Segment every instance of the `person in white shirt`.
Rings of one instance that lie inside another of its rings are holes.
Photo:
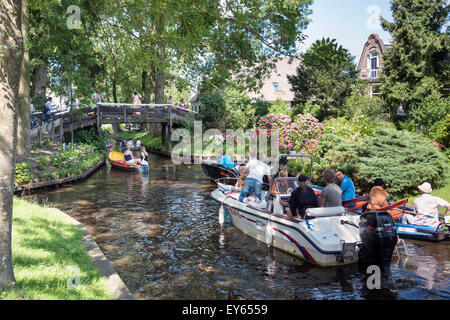
[[[263,162],[257,159],[250,159],[247,166],[249,169],[249,173],[244,183],[239,197],[239,201],[243,202],[244,198],[252,191],[258,199],[261,200],[261,193],[264,175],[267,175],[269,179],[270,184],[271,176],[270,167]]]
[[[437,227],[440,223],[439,218],[439,213],[438,208],[441,207],[446,208],[445,216],[447,215],[450,209],[450,204],[445,200],[435,196],[431,196],[432,189],[431,185],[427,181],[418,187],[418,188],[422,196],[414,200],[414,207],[416,216],[411,215],[409,214],[405,215],[407,220],[408,224],[420,225]]]

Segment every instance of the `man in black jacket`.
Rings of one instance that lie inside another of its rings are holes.
[[[318,207],[317,199],[313,189],[306,185],[306,181],[308,180],[307,176],[301,174],[298,179],[299,185],[297,189],[293,191],[290,197],[289,203],[283,202],[282,201],[282,205],[289,206],[290,208],[290,214],[287,216],[295,217],[299,216],[301,219],[305,219],[306,209],[311,208]]]

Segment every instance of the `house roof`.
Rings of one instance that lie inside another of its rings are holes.
[[[279,99],[290,102],[294,100],[294,94],[291,90],[291,86],[287,79],[287,75],[292,75],[296,74],[296,70],[299,65],[301,61],[299,58],[283,57],[276,63],[276,67],[268,77],[263,80],[263,85],[259,92],[249,92],[248,94],[250,98],[255,99],[260,99],[271,102],[275,101]]]

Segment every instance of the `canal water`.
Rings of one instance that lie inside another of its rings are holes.
[[[230,289],[250,299],[276,300],[309,299],[450,299],[450,241],[443,243],[433,243],[405,240],[409,254],[406,260],[393,259],[391,266],[392,275],[386,288],[381,290],[368,290],[366,286],[367,276],[357,265],[323,268],[316,267],[255,240],[233,227],[221,229],[218,220],[219,205],[210,196],[216,185],[205,177],[199,165],[173,165],[170,159],[150,154],[150,175],[146,177],[139,174],[119,171],[106,165],[83,183],[31,196],[38,201],[59,208],[84,224],[131,292],[140,299],[212,299],[225,300]],[[214,272],[208,273],[198,271],[199,260],[203,264],[214,268]]]

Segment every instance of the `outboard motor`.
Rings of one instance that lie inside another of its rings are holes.
[[[392,217],[388,212],[376,211],[361,213],[360,220],[360,238],[362,242],[360,249],[359,256],[360,262],[369,264],[370,265],[378,265],[382,271],[389,272],[392,255],[398,240],[395,223]]]

